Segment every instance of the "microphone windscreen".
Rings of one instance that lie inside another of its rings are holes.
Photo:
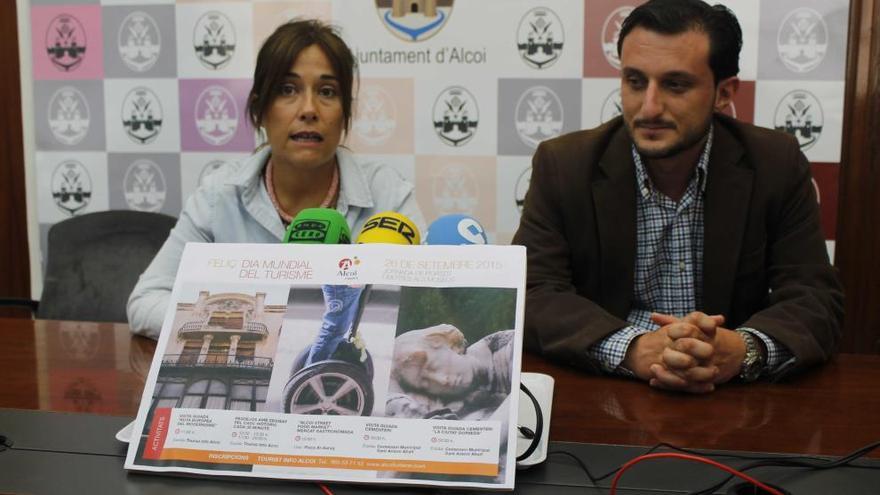
[[[379,243],[392,244],[415,245],[420,244],[420,234],[416,225],[406,216],[396,212],[390,211],[386,211],[372,216],[365,223],[356,241],[358,244],[367,243]]]
[[[428,228],[425,241],[426,245],[462,245],[487,244],[488,242],[483,226],[475,219],[467,215],[459,214],[451,214],[438,217]]]
[[[338,244],[351,244],[351,232],[345,219],[336,209],[322,208],[308,208],[300,211],[288,227],[283,240],[284,243]]]

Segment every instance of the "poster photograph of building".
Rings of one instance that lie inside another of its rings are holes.
[[[189,292],[197,294],[195,298],[177,304],[172,329],[173,335],[167,340],[152,397],[149,418],[157,407],[254,411],[265,411],[268,390],[286,305],[266,297],[280,292],[277,287],[256,288],[247,285],[247,291],[237,292],[233,289],[192,288]],[[145,436],[148,432],[149,420],[141,434]]]

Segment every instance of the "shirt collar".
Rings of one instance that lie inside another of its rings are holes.
[[[346,207],[351,206],[363,208],[372,208],[374,204],[372,193],[368,180],[362,168],[357,163],[354,155],[350,150],[340,147],[337,150],[337,159],[339,164],[340,174],[340,201],[344,198]],[[340,202],[339,206],[343,206]]]
[[[714,124],[710,124],[707,139],[697,164],[697,172],[692,180],[696,179],[701,193],[705,193],[706,184],[707,180],[708,166],[714,134]],[[631,145],[632,155],[636,170],[636,175],[639,193],[646,199],[649,198],[654,191],[654,187],[643,161],[634,143]]]
[[[226,182],[229,185],[248,188],[257,185],[261,182],[263,168],[267,161],[271,150],[268,145],[258,149],[253,155],[243,161],[241,165],[236,172],[230,175]]]
[[[340,174],[339,197],[337,203],[337,209],[345,215],[349,207],[372,208],[374,204],[368,180],[362,169],[357,163],[353,153],[345,148],[339,147],[336,153]],[[242,167],[228,179],[227,184],[247,189],[254,189],[259,188],[262,182],[263,170],[271,151],[269,146],[265,146],[257,151],[243,163]]]

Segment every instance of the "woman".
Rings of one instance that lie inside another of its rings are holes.
[[[340,146],[343,134],[351,125],[355,60],[350,50],[332,28],[316,20],[296,20],[280,26],[265,42],[258,55],[248,106],[249,117],[255,128],[261,128],[267,141],[248,160],[213,174],[188,200],[176,225],[158,254],[140,278],[129,299],[127,310],[132,332],[155,338],[159,335],[183,248],[186,242],[225,242],[276,243],[282,240],[286,226],[300,210],[310,207],[334,207],[343,214],[356,234],[367,218],[381,211],[394,210],[406,215],[422,228],[424,222],[415,200],[413,187],[391,168],[379,164],[358,162],[350,151]]]

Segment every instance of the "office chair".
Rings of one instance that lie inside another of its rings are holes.
[[[127,322],[126,309],[127,300],[138,278],[163,244],[176,221],[174,217],[163,214],[128,210],[112,210],[77,216],[54,224],[48,231],[47,261],[42,294],[39,301],[18,300],[35,309],[34,314],[39,319]]]

